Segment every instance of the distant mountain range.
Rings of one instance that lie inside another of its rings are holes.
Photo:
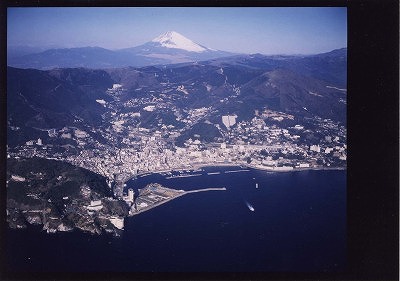
[[[99,47],[61,48],[43,50],[31,47],[11,47],[7,49],[8,66],[19,68],[31,68],[45,70],[57,68],[74,68],[79,67],[97,69],[119,68],[128,66],[139,67],[154,65],[164,65],[205,61],[222,58],[226,58],[226,62],[243,63],[249,66],[257,67],[262,66],[263,69],[274,69],[278,67],[286,68],[303,74],[310,75],[325,81],[332,81],[345,87],[346,73],[342,70],[347,67],[347,47],[322,54],[303,56],[284,56],[280,55],[268,56],[258,54],[250,55],[236,54],[212,49],[196,43],[180,34],[174,31],[169,31],[140,46],[116,50],[110,50]],[[240,62],[240,56],[244,61]]]
[[[131,48],[116,50],[109,50],[104,48],[98,47],[66,48],[60,49],[50,49],[45,51],[29,54],[28,51],[35,49],[23,48],[16,49],[10,48],[8,51],[8,65],[13,67],[24,68],[47,69],[73,67],[98,68],[109,68],[131,66],[138,67],[152,65],[190,62],[234,55],[233,53],[211,49],[196,43],[180,34],[174,31],[169,31],[142,45]],[[19,57],[18,52],[21,54]]]

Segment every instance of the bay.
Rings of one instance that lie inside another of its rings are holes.
[[[7,230],[6,265],[8,270],[18,272],[179,272],[331,272],[344,270],[346,263],[346,171],[332,170],[313,170],[276,173],[254,170],[231,173],[227,171],[240,169],[237,167],[210,167],[189,174],[203,174],[199,176],[171,178],[167,180],[168,175],[153,174],[130,181],[126,184],[136,190],[154,181],[170,188],[189,190],[211,187],[226,187],[227,191],[213,191],[188,194],[145,212],[125,220],[125,229],[122,236],[117,238],[108,235],[94,236],[76,231],[69,233],[46,234],[37,227],[30,227],[25,230]],[[249,210],[248,203],[253,207],[254,211]],[[217,172],[221,174],[208,174]]]

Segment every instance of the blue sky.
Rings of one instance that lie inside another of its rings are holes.
[[[305,8],[171,8],[41,8],[8,8],[7,17],[7,38],[9,46],[24,45],[43,47],[51,46],[62,47],[70,47],[96,46],[112,49],[133,47],[144,43],[167,31],[176,31],[197,43],[215,49],[243,53],[282,54],[309,54],[325,52],[338,48],[347,47],[347,8]]]

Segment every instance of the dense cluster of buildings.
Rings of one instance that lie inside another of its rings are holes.
[[[291,126],[283,125],[285,120],[294,120],[293,116],[285,113],[268,110],[256,111],[253,120],[238,122],[236,115],[221,115],[221,123],[225,126],[223,130],[217,125],[223,136],[216,142],[205,142],[196,137],[186,140],[182,146],[177,146],[175,142],[182,132],[200,120],[204,120],[213,111],[211,107],[176,111],[176,119],[184,124],[184,128],[176,128],[172,125],[160,123],[150,129],[132,121],[141,116],[138,107],[145,111],[151,112],[168,107],[167,103],[148,98],[132,99],[124,102],[120,107],[136,106],[135,110],[129,113],[118,109],[117,104],[100,102],[111,109],[105,126],[96,128],[92,127],[81,128],[69,127],[48,130],[48,135],[52,139],[68,140],[63,145],[47,144],[41,139],[31,140],[24,145],[8,151],[9,156],[40,157],[63,160],[108,177],[110,187],[112,182],[118,182],[119,193],[122,193],[124,181],[138,174],[192,168],[201,165],[210,165],[227,164],[244,165],[277,171],[301,168],[346,167],[347,148],[346,143],[346,128],[331,120],[318,117],[309,118],[302,123]],[[113,95],[120,94],[123,90],[119,84],[108,90]],[[169,109],[175,110],[174,106]]]

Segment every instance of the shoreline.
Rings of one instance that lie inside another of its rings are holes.
[[[295,168],[288,170],[276,170],[262,167],[256,166],[246,165],[242,165],[245,166],[248,168],[265,171],[274,172],[293,172],[298,171],[317,170],[347,170],[347,167],[311,167],[299,168]]]
[[[197,170],[202,168],[206,168],[211,167],[209,168],[224,167],[238,167],[242,169],[246,168],[264,171],[271,172],[293,172],[297,171],[318,170],[347,170],[347,167],[312,167],[296,168],[285,170],[277,170],[273,168],[266,167],[260,166],[255,166],[247,164],[225,163],[210,163],[208,164],[194,164],[190,167],[172,169],[168,170],[156,170],[149,172],[149,171],[137,174],[128,178],[125,183],[135,178],[143,175],[148,176],[155,174],[167,173],[175,171]]]

